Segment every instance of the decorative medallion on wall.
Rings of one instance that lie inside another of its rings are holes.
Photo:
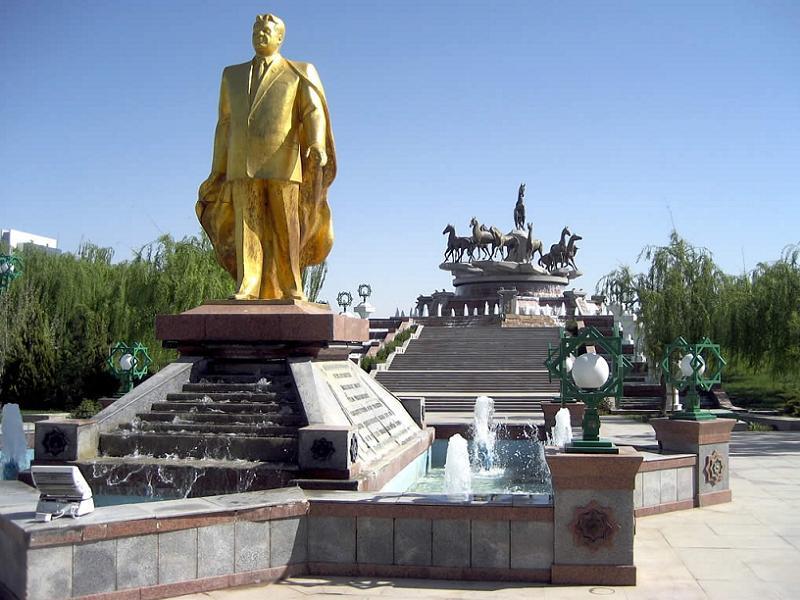
[[[614,519],[612,508],[603,506],[592,499],[586,506],[575,507],[574,516],[568,527],[572,530],[574,543],[579,546],[584,546],[593,551],[605,546],[611,546],[615,535],[620,528],[619,523]]]
[[[45,434],[42,440],[42,446],[47,454],[54,457],[58,457],[65,451],[69,444],[68,438],[65,432],[61,429],[57,427],[54,427]]]
[[[714,450],[711,454],[706,457],[704,471],[706,482],[713,486],[723,481],[725,466],[723,455]]]
[[[353,434],[350,439],[349,452],[350,463],[355,463],[358,457],[359,448],[357,436]]]
[[[315,439],[311,446],[311,453],[314,460],[324,462],[329,460],[336,451],[333,443],[325,437]]]

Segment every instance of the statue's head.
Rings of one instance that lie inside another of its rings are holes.
[[[285,33],[285,24],[281,19],[272,14],[262,14],[257,15],[253,26],[252,39],[253,46],[256,53],[261,56],[270,56],[276,53],[280,47],[284,39]]]

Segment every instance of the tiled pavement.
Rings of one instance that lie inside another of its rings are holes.
[[[518,598],[556,600],[610,596],[622,599],[683,599],[759,600],[800,598],[800,432],[734,432],[731,447],[731,482],[734,498],[732,503],[638,519],[635,543],[635,561],[638,567],[638,585],[634,587],[565,587],[483,582],[465,582],[395,579],[368,579],[297,577],[277,584],[245,587],[185,596],[181,600],[230,600],[332,598],[418,599],[423,598]],[[615,419],[604,425],[603,436],[645,441],[649,425]]]

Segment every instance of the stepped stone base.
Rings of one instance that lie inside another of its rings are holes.
[[[298,301],[264,300],[260,301],[212,301],[177,315],[159,315],[156,319],[156,338],[162,340],[165,347],[177,348],[182,355],[193,356],[265,357],[280,356],[326,355],[323,349],[341,348],[341,352],[334,352],[336,359],[348,353],[350,343],[369,340],[369,321],[332,313],[327,305]]]

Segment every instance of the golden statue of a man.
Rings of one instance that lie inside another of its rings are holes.
[[[332,247],[333,233],[326,192],[336,173],[335,151],[326,100],[321,82],[313,65],[284,59],[278,52],[285,35],[285,26],[282,20],[270,13],[256,16],[252,36],[255,57],[251,61],[225,68],[223,72],[211,175],[201,186],[196,209],[200,222],[212,241],[218,261],[237,281],[237,290],[233,297],[240,300],[267,299],[305,300],[301,279],[302,269],[323,262]]]

